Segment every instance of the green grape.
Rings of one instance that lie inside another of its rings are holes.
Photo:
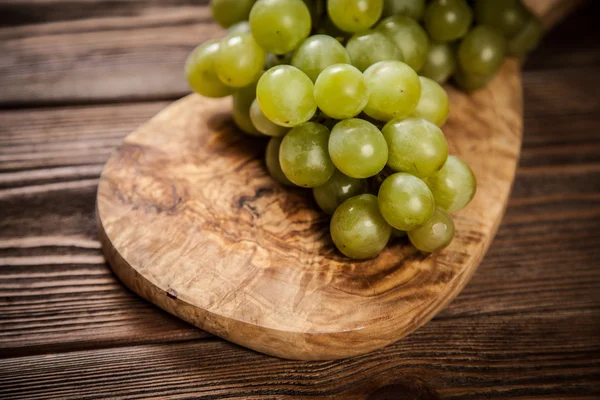
[[[465,0],[433,0],[426,8],[424,20],[425,26],[429,34],[433,40],[443,42],[452,41],[461,38],[468,32],[473,20],[473,14],[470,7]]]
[[[420,70],[420,75],[427,77],[441,84],[445,83],[455,72],[457,63],[455,51],[451,45],[446,43],[439,43],[431,42],[424,66]]]
[[[427,120],[440,127],[443,126],[447,119],[449,112],[449,100],[446,91],[437,82],[425,77],[420,77],[421,87],[421,97],[413,115]]]
[[[476,19],[478,24],[487,26],[496,30],[507,38],[511,38],[518,34],[524,27],[529,19],[531,14],[521,2],[521,0],[477,0],[475,4],[475,11]]]
[[[328,14],[333,23],[342,30],[346,32],[358,32],[369,28],[375,24],[381,16],[383,8],[383,0],[327,0],[327,8]]]
[[[414,247],[424,252],[431,253],[438,251],[448,246],[452,241],[454,237],[455,231],[454,223],[451,216],[442,210],[436,209],[430,220],[421,227],[407,233],[410,240]]]
[[[443,168],[435,174],[426,179],[425,181],[432,192],[435,200],[436,206],[450,213],[458,211],[462,209],[471,201],[475,194],[477,185],[475,176],[469,166],[456,156],[449,156]]]
[[[416,20],[420,20],[423,16],[425,8],[425,0],[384,0],[384,4],[383,17],[386,17],[398,15],[407,16],[412,18]]]
[[[274,123],[265,116],[260,108],[258,101],[255,99],[252,103],[250,109],[250,118],[255,128],[261,133],[268,136],[279,137],[285,135],[289,130],[289,128],[283,127],[278,125]]]
[[[372,65],[380,61],[386,61],[390,60],[405,61],[400,49],[389,38],[378,31],[372,30],[368,30],[356,34],[352,36],[346,45],[346,49],[354,66],[363,72]]]
[[[267,53],[266,58],[265,68],[268,69],[279,65],[290,64],[293,54],[292,52],[281,55],[279,55],[271,53]]]
[[[401,118],[411,115],[418,103],[421,93],[421,87],[419,78],[415,71],[405,63],[398,61],[381,61],[369,67],[364,73],[365,80],[370,94],[369,100],[364,110],[367,115],[378,120],[387,121],[393,118]]]
[[[253,36],[262,48],[269,52],[277,54],[284,54],[292,51],[310,34],[311,26],[311,15],[305,3],[301,0],[258,0],[252,9],[249,19]]]
[[[261,76],[257,86],[257,97],[260,107],[263,112],[270,120],[279,125],[284,126],[291,127],[299,125],[311,119],[316,112],[317,106],[314,97],[314,87],[312,82],[308,76],[298,69],[294,67],[286,65],[281,65],[270,69]]]
[[[320,186],[324,184],[330,179],[334,172],[335,168],[328,154],[328,146],[329,130],[324,126],[320,124],[311,122],[307,122],[294,128],[287,133],[282,142],[279,156],[281,167],[285,175],[290,181],[299,186],[312,188]]]
[[[402,52],[406,63],[417,72],[422,68],[426,60],[429,46],[429,38],[426,32],[417,21],[409,17],[403,16],[393,16],[385,19],[378,25],[377,29],[391,39],[398,47]]]
[[[279,159],[280,148],[283,138],[279,137],[272,137],[269,141],[266,150],[265,161],[267,169],[271,177],[281,184],[291,186],[293,186],[293,184],[285,175],[282,170]]]
[[[369,99],[369,92],[363,74],[356,68],[347,64],[335,64],[325,69],[317,78],[314,89],[315,99],[318,107],[323,113],[332,118],[339,119],[351,118],[359,114],[365,107]]]
[[[242,21],[233,25],[228,28],[227,33],[229,35],[237,35],[251,32],[250,25],[248,21]]]
[[[432,175],[442,168],[447,159],[448,153],[448,146],[445,136],[439,127],[424,119],[414,117],[401,120],[392,120],[383,128],[382,132],[387,142],[389,151],[388,166],[394,171],[410,173],[418,177],[427,177]]]
[[[226,96],[231,94],[233,90],[228,86],[221,82],[215,70],[215,59],[220,46],[216,40],[208,41],[194,49],[188,57],[185,66],[185,74],[190,86],[195,92],[204,96],[217,98]]]
[[[213,17],[222,27],[227,28],[241,21],[247,20],[251,10],[256,0],[211,0],[211,9]]]
[[[314,188],[313,189],[313,195],[319,207],[328,214],[333,214],[337,207],[345,201],[350,198],[367,192],[368,188],[367,181],[360,179],[352,178],[345,175],[338,170],[336,170],[333,175],[324,185]]]
[[[255,81],[263,71],[266,57],[266,53],[255,41],[251,33],[244,33],[237,35],[230,35],[221,41],[219,49],[215,58],[215,68],[220,80],[229,86],[236,87],[241,87],[246,86]]]
[[[330,36],[319,34],[307,38],[295,51],[290,64],[301,70],[314,82],[322,71],[329,66],[340,63],[350,64],[350,58],[345,48],[337,40]]]
[[[376,256],[386,247],[391,235],[391,228],[386,222],[379,211],[376,196],[369,194],[363,194],[351,198],[343,202],[335,211],[330,223],[330,230],[333,241],[339,251],[348,257],[355,259],[368,259]]]
[[[254,126],[250,118],[250,109],[252,104],[255,99],[256,87],[256,82],[238,90],[232,95],[233,105],[233,118],[236,125],[245,133],[255,136],[263,136]]]
[[[457,85],[462,89],[468,92],[474,91],[482,88],[486,86],[494,79],[495,73],[489,75],[485,75],[473,74],[466,73],[459,67],[454,74],[454,79]]]
[[[435,206],[433,195],[425,183],[420,179],[412,175],[405,173],[395,173],[384,180],[378,192],[378,201],[379,209],[383,217],[392,227],[402,231],[409,232],[422,226],[431,218],[434,212]]]
[[[483,26],[477,26],[467,34],[459,45],[458,56],[460,67],[465,73],[470,74],[484,75],[488,76],[494,74],[499,68],[504,60],[506,48],[506,41],[502,36],[490,28]]]
[[[332,130],[329,139],[328,149],[331,159],[337,168],[344,174],[354,178],[367,178],[375,175],[381,171],[385,166],[388,159],[388,147],[385,139],[377,127],[367,121],[360,119],[346,119],[336,124]]]
[[[540,20],[533,16],[525,25],[522,30],[511,39],[509,40],[507,48],[509,54],[513,56],[522,57],[535,48],[543,36],[544,30],[543,26]]]

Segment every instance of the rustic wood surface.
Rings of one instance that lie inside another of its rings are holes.
[[[22,95],[20,100],[4,89],[0,95],[0,208],[0,398],[100,398],[104,397],[163,398],[167,396],[182,398],[298,398],[302,396],[359,398],[385,384],[400,383],[407,394],[436,392],[442,398],[598,398],[600,394],[600,272],[598,268],[600,229],[599,64],[598,2],[592,2],[549,34],[542,47],[529,58],[523,75],[525,112],[523,151],[507,214],[483,263],[462,294],[430,323],[403,340],[380,351],[343,361],[287,362],[254,353],[212,337],[147,304],[121,286],[104,263],[95,231],[94,200],[101,167],[121,139],[179,95],[168,79],[179,80],[179,71],[151,71],[152,59],[160,70],[169,49],[159,46],[167,26],[174,30],[185,25],[174,2],[111,1],[110,2],[29,1],[1,2],[0,78],[4,87]],[[188,28],[171,37],[181,58],[196,43],[203,18],[187,12]],[[122,81],[109,93],[110,81],[121,68],[133,76],[155,77],[153,81],[133,87]],[[136,42],[145,52],[145,69],[134,63],[126,44]],[[84,88],[78,76],[105,77],[104,83]],[[98,33],[100,42],[111,30],[120,32],[99,47],[92,37]],[[75,60],[73,50],[89,56],[88,60]],[[69,71],[74,80],[62,79],[57,71]],[[145,25],[139,37],[134,26]],[[146,96],[150,85],[158,91]]]

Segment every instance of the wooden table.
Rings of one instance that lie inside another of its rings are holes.
[[[408,338],[377,352],[344,361],[292,362],[261,355],[215,338],[164,313],[126,290],[114,277],[102,257],[96,233],[94,209],[98,177],[109,154],[130,131],[188,90],[180,72],[186,55],[200,41],[220,33],[210,22],[206,2],[121,0],[70,1],[5,0],[0,7],[0,398],[46,399],[145,398],[320,398],[363,399],[382,386],[395,384],[396,398],[453,399],[510,398],[600,398],[600,55],[599,2],[591,2],[548,35],[542,47],[532,55],[524,66],[525,128],[522,158],[507,214],[494,243],[471,283],[443,313]]]

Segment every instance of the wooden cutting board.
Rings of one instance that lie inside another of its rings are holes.
[[[506,206],[519,157],[522,132],[522,94],[518,61],[509,59],[489,87],[469,95],[448,87],[451,105],[450,118],[443,128],[452,152],[468,162],[478,179],[478,191],[471,205],[455,214],[456,236],[452,244],[439,254],[425,256],[403,241],[396,241],[374,260],[356,262],[343,257],[330,242],[327,216],[317,211],[309,190],[283,188],[269,177],[263,161],[266,140],[247,137],[233,127],[230,99],[207,99],[193,94],[175,102],[126,138],[106,164],[98,187],[97,210],[99,233],[107,259],[121,281],[140,296],[171,313],[222,338],[264,353],[290,359],[335,359],[359,355],[393,343],[426,323],[460,293],[484,256],[496,232]],[[530,3],[547,24],[555,21],[574,2],[542,0]]]

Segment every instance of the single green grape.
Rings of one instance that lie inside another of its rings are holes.
[[[280,65],[290,64],[293,54],[292,52],[281,55],[279,55],[271,53],[267,53],[266,58],[265,67],[267,70],[273,67]]]
[[[447,43],[440,43],[432,42],[429,48],[425,63],[419,73],[421,75],[431,79],[441,84],[445,83],[455,72],[457,64],[456,53],[452,45]]]
[[[322,71],[331,65],[340,63],[345,64],[350,64],[350,57],[343,45],[334,38],[326,35],[318,34],[310,37],[303,41],[301,45],[295,51],[291,61],[291,65],[302,70],[314,83]]]
[[[416,20],[420,20],[423,16],[425,8],[425,0],[384,0],[384,4],[383,17],[386,17],[398,15],[407,16],[412,18]]]
[[[421,93],[421,85],[417,73],[405,63],[398,61],[380,61],[367,69],[364,73],[365,80],[370,94],[369,100],[364,110],[367,115],[378,120],[387,121],[393,118],[401,118],[411,115],[418,103]]]
[[[262,48],[269,52],[277,54],[284,54],[292,51],[310,34],[311,28],[311,16],[309,10],[306,5],[302,0],[258,0],[252,9],[249,19],[252,32],[256,40]]]
[[[431,176],[442,168],[447,159],[448,153],[448,147],[446,139],[441,129],[434,124],[422,118],[413,117],[402,120],[393,120],[384,126],[382,132],[387,142],[389,151],[388,166],[395,171],[409,173],[421,178]]]
[[[400,49],[389,38],[379,31],[371,30],[361,32],[357,33],[350,38],[346,45],[346,49],[350,57],[352,64],[362,72],[372,65],[380,61],[386,61],[390,60],[405,61]]]
[[[473,198],[476,192],[477,184],[475,176],[469,166],[459,158],[455,156],[449,156],[442,169],[435,174],[424,180],[432,192],[435,200],[436,206],[450,213],[458,211],[466,207]]]
[[[282,142],[279,156],[281,167],[285,175],[290,181],[299,186],[312,188],[320,186],[324,184],[330,179],[334,172],[335,168],[328,153],[328,148],[329,130],[324,126],[320,124],[312,122],[307,122],[292,129],[285,136]]]
[[[341,121],[335,125],[331,132],[328,147],[331,159],[336,167],[344,174],[354,178],[367,178],[375,175],[381,171],[385,166],[388,159],[388,147],[385,139],[377,127],[365,120],[353,118]]]
[[[527,53],[534,49],[542,38],[544,31],[544,27],[540,20],[535,17],[531,17],[527,22],[521,31],[514,36],[508,43],[507,50],[509,55],[518,57],[522,57]]]
[[[409,232],[422,226],[432,217],[435,208],[435,204],[433,196],[430,190],[422,180],[412,175],[405,173],[395,173],[384,180],[379,189],[378,196],[378,201],[379,209],[383,217],[392,227],[402,231]]]
[[[429,46],[429,38],[427,33],[416,20],[406,16],[393,16],[385,19],[378,25],[377,30],[383,33],[391,39],[398,47],[402,52],[406,63],[417,72],[422,68],[425,63]]]
[[[313,189],[313,195],[319,207],[326,213],[332,215],[338,206],[348,199],[355,196],[366,193],[368,190],[368,186],[366,180],[353,178],[346,176],[338,170],[336,170],[333,175],[324,185],[314,188]]]
[[[266,58],[266,53],[256,42],[250,32],[237,35],[229,35],[221,41],[219,49],[215,58],[215,68],[220,80],[228,86],[237,87],[241,87],[246,86],[255,81],[263,71]]]
[[[375,24],[382,15],[383,7],[383,0],[327,0],[327,8],[328,14],[333,23],[342,30],[346,32],[358,32],[369,28]]]
[[[473,14],[470,7],[465,0],[433,0],[426,8],[424,19],[425,26],[431,38],[436,41],[443,42],[453,41],[462,37],[468,32],[473,20]]]
[[[280,126],[274,123],[265,116],[260,108],[258,101],[255,99],[252,103],[250,109],[250,118],[255,128],[261,133],[268,136],[279,137],[285,135],[289,130],[289,128]]]
[[[518,34],[524,27],[530,18],[531,14],[522,3],[521,0],[477,0],[475,4],[475,15],[478,24],[487,26],[496,30],[507,38],[511,38]]]
[[[279,159],[280,148],[283,138],[279,137],[272,137],[269,141],[266,150],[265,161],[267,169],[271,177],[281,184],[291,186],[294,184],[287,178],[282,170]]]
[[[294,67],[287,65],[282,65],[271,68],[263,74],[259,80],[257,87],[257,98],[261,109],[266,116],[275,123],[281,126],[291,127],[299,125],[311,119],[316,112],[317,106],[314,97],[314,86],[310,78],[300,70]]]
[[[415,248],[424,252],[431,253],[441,250],[449,245],[452,241],[454,237],[455,231],[454,223],[451,216],[442,210],[437,208],[430,220],[422,226],[408,233],[409,239]]]
[[[244,132],[253,136],[263,136],[255,127],[250,118],[250,109],[252,104],[255,99],[256,87],[256,82],[251,84],[234,92],[232,96],[233,106],[233,111],[232,113],[235,124]]]
[[[369,194],[363,194],[351,198],[345,201],[335,210],[330,223],[330,230],[333,241],[338,250],[346,256],[355,259],[367,259],[375,257],[386,247],[391,235],[391,227],[386,222],[379,211],[376,196]]]
[[[460,67],[455,71],[454,78],[455,82],[459,87],[465,91],[469,92],[477,90],[485,87],[492,81],[496,74],[495,72],[491,74],[487,75],[473,74],[464,72]]]
[[[188,57],[185,66],[185,74],[191,88],[198,94],[208,97],[218,98],[228,96],[234,91],[230,87],[221,82],[215,69],[215,59],[220,46],[217,41],[211,40],[195,48]]]
[[[485,26],[477,26],[467,34],[459,45],[458,56],[460,67],[465,73],[470,74],[484,75],[488,76],[494,74],[499,68],[504,60],[506,49],[506,42],[504,38],[492,29]]]
[[[427,120],[440,127],[443,126],[447,119],[449,112],[449,101],[448,96],[444,88],[434,81],[425,77],[420,77],[421,87],[421,94],[419,102],[413,113],[413,115]]]
[[[351,118],[359,114],[365,107],[369,99],[369,92],[363,74],[356,68],[347,64],[336,64],[326,68],[317,78],[314,88],[315,99],[318,107],[323,113],[332,118],[339,119],[344,119]]]
[[[237,35],[245,33],[250,33],[251,31],[250,25],[248,21],[242,21],[233,25],[228,28],[227,33],[229,35]]]
[[[251,10],[256,0],[211,0],[211,9],[213,17],[222,27],[227,28],[237,23],[248,19]]]

